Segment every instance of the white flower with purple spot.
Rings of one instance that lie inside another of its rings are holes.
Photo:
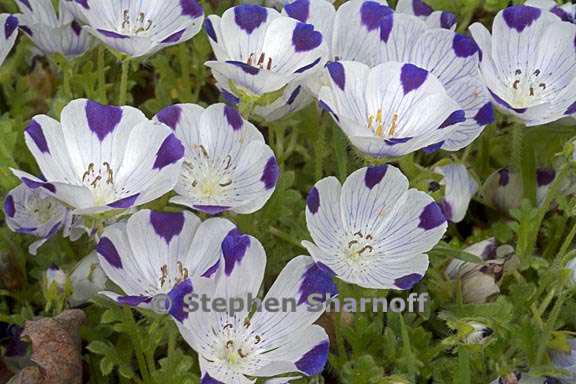
[[[327,360],[329,349],[329,339],[323,328],[313,324],[323,312],[311,310],[312,294],[322,298],[336,295],[336,288],[330,275],[309,256],[299,256],[290,261],[282,271],[264,298],[263,303],[275,300],[279,303],[288,303],[285,310],[276,311],[271,307],[263,306],[258,312],[246,307],[234,312],[195,311],[179,326],[180,332],[189,345],[198,353],[202,375],[201,384],[252,384],[255,378],[273,377],[290,373],[299,373],[310,377],[321,373]],[[257,297],[263,280],[266,262],[266,254],[261,244],[254,238],[237,232],[228,236],[222,244],[222,255],[220,266],[212,279],[194,279],[194,292],[203,297],[246,301]]]
[[[188,315],[183,307],[185,295],[192,292],[191,278],[205,274],[210,275],[217,266],[222,252],[222,242],[236,230],[234,225],[228,220],[217,218],[209,219],[203,222],[191,212],[159,212],[147,210],[141,210],[130,217],[127,221],[114,224],[106,228],[96,248],[101,266],[108,278],[121,288],[124,294],[106,291],[103,294],[121,304],[156,310],[164,310],[180,322]]]
[[[319,102],[321,107],[331,113],[333,117],[355,147],[364,154],[374,157],[392,157],[401,156],[423,148],[442,143],[452,136],[456,128],[456,124],[465,120],[465,114],[458,103],[450,97],[437,77],[426,70],[409,63],[387,62],[370,69],[367,65],[357,62],[344,61],[328,63],[327,67],[331,77],[331,85],[320,89]]]
[[[58,289],[63,290],[65,287],[67,279],[67,275],[61,268],[54,264],[52,264],[45,272],[46,283],[46,287],[49,288],[54,284]]]
[[[328,47],[321,33],[311,25],[280,14],[276,10],[255,5],[240,5],[226,10],[222,16],[211,15],[206,19],[205,28],[217,60],[207,62],[221,89],[238,97],[243,93],[252,97],[257,97],[280,90],[289,83],[303,80],[321,70],[328,57]]]
[[[5,198],[3,207],[6,224],[12,231],[23,234],[27,234],[41,238],[29,246],[29,254],[36,255],[39,247],[55,235],[59,230],[64,229],[65,236],[69,236],[72,223],[72,216],[67,208],[59,201],[50,196],[41,190],[28,189],[23,183],[9,192]],[[80,236],[73,235],[71,240],[77,240]]]
[[[7,14],[0,14],[0,64],[1,66],[14,45],[17,37],[18,31],[18,27],[19,23],[17,17],[13,15]]]
[[[560,6],[556,1],[552,0],[528,0],[523,4],[526,6],[536,7],[537,8],[548,11],[558,16],[561,20],[572,23],[576,22],[576,4],[567,3]]]
[[[432,28],[440,28],[452,30],[456,28],[457,21],[456,17],[453,13],[445,11],[435,11],[425,2],[421,0],[399,0],[396,7],[397,12],[416,16],[425,21],[428,26]]]
[[[169,127],[159,122],[151,121],[136,108],[128,107],[105,106],[90,100],[81,99],[70,102],[61,112],[61,123],[45,115],[34,116],[25,131],[26,142],[44,177],[36,177],[20,170],[11,170],[31,189],[40,189],[73,208],[73,214],[86,215],[95,214],[116,209],[126,209],[150,202],[172,190],[178,179],[184,154],[184,147]]]
[[[111,0],[74,0],[80,5],[80,9],[88,23],[87,30],[108,46],[131,57],[139,57],[153,54],[164,48],[187,41],[196,35],[201,30],[205,12],[196,0],[166,0],[162,1],[152,0],[127,0],[123,1]]]
[[[481,189],[481,194],[483,202],[506,213],[513,209],[520,207],[524,194],[521,175],[507,168],[502,168],[489,176],[484,183]],[[537,184],[536,195],[537,206],[540,207],[543,203],[546,197],[549,188],[556,176],[556,171],[552,168],[538,168],[536,172],[536,180]]]
[[[252,213],[263,207],[274,191],[279,175],[279,168],[272,149],[265,143],[262,135],[255,126],[243,118],[237,110],[224,104],[215,104],[205,109],[195,104],[180,104],[167,107],[156,115],[156,119],[172,128],[185,147],[185,156],[180,177],[174,189],[177,195],[169,201],[211,214],[218,214],[228,210],[238,213]]]
[[[562,21],[554,14],[534,7],[519,5],[504,9],[498,13],[493,23],[492,34],[480,23],[473,24],[470,28],[471,33],[483,52],[480,67],[481,73],[495,103],[501,110],[519,119],[529,126],[545,124],[576,113],[576,51],[575,47],[576,25]]]
[[[479,186],[476,180],[470,174],[464,164],[451,164],[445,166],[437,167],[435,171],[443,176],[441,184],[445,186],[445,193],[444,197],[439,204],[441,207],[447,220],[457,223],[463,220],[465,216],[472,198],[477,191]]]
[[[494,116],[489,93],[482,81],[478,69],[480,53],[477,45],[471,38],[443,29],[432,29],[416,16],[395,12],[384,3],[370,0],[352,0],[342,5],[336,13],[331,56],[334,60],[359,61],[372,67],[387,62],[403,62],[413,64],[428,71],[439,79],[449,96],[456,101],[464,112],[464,118],[446,122],[455,125],[454,133],[428,150],[434,150],[440,148],[451,151],[462,149],[479,136],[485,126],[493,122]]]
[[[18,0],[17,3],[22,13],[18,16],[21,26],[22,31],[27,34],[39,50],[44,54],[50,54],[59,53],[67,57],[75,57],[84,54],[90,47],[93,40],[88,32],[82,29],[81,25],[74,18],[73,12],[76,5],[66,1],[60,1],[59,10],[57,15],[51,0]]]
[[[390,166],[361,168],[349,176],[342,186],[335,177],[323,178],[308,192],[306,213],[307,225],[314,243],[306,241],[302,243],[314,258],[335,273],[342,280],[368,288],[383,289],[410,289],[423,278],[428,268],[428,252],[440,241],[447,228],[446,220],[440,208],[428,194],[410,188],[408,180],[397,168]]]

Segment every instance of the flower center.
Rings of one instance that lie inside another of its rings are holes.
[[[153,20],[146,18],[145,14],[141,12],[135,17],[131,16],[129,10],[124,10],[122,14],[122,22],[120,26],[119,30],[122,34],[135,36],[140,35],[146,35],[153,25]]]
[[[374,244],[373,246],[374,239],[371,234],[363,234],[360,230],[352,235],[349,239],[345,248],[345,253],[348,260],[352,262],[357,262],[361,259],[368,257],[374,252]]]
[[[385,124],[384,124],[382,111],[380,108],[375,115],[372,114],[368,116],[368,129],[373,130],[376,136],[382,137],[384,133],[384,128]],[[386,137],[392,137],[396,134],[396,130],[398,125],[398,120],[399,116],[398,113],[394,113],[391,121],[386,132]]]
[[[48,222],[58,214],[58,205],[52,198],[45,196],[39,196],[33,193],[25,202],[25,206],[27,210],[33,212],[36,216],[37,221],[41,224],[44,224]]]
[[[100,166],[97,170],[94,163],[90,163],[87,168],[82,177],[82,181],[84,185],[92,190],[95,200],[96,205],[104,205],[114,200],[115,195],[114,186],[114,174],[109,162],[103,162],[101,168]]]
[[[187,187],[189,194],[202,201],[217,203],[224,200],[232,189],[232,173],[236,167],[232,165],[232,159],[230,154],[223,158],[210,158],[204,146],[198,145],[195,149],[193,158],[186,159],[183,166],[182,175],[183,184]]]
[[[253,358],[257,355],[260,345],[262,341],[262,337],[254,334],[250,329],[251,325],[250,321],[246,319],[241,327],[236,328],[230,323],[224,325],[219,335],[216,350],[216,354],[219,359],[230,367],[238,369],[249,366],[253,362]]]
[[[188,269],[183,267],[183,265],[179,260],[176,264],[176,277],[173,284],[169,276],[168,265],[164,264],[161,268],[160,287],[164,289],[165,285],[171,288],[174,286],[187,279],[189,275]]]
[[[248,58],[246,62],[246,64],[263,69],[271,70],[272,66],[272,58],[270,57],[266,57],[266,53],[262,53],[258,56],[257,57],[256,53],[251,53]]]
[[[513,96],[512,106],[515,108],[525,108],[531,106],[536,101],[544,95],[547,89],[547,84],[541,77],[541,70],[537,69],[531,73],[525,73],[520,69],[516,69],[510,81],[509,87],[511,88]]]

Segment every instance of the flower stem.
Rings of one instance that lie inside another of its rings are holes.
[[[99,46],[97,52],[97,60],[98,82],[98,97],[100,103],[107,104],[106,79],[105,56],[106,52],[104,46]]]
[[[121,80],[120,87],[120,91],[118,101],[118,105],[122,106],[126,103],[127,99],[128,89],[128,78],[130,66],[130,58],[123,59],[122,66]]]
[[[133,316],[132,309],[126,305],[123,307],[125,322],[128,328],[130,336],[133,341],[136,356],[140,373],[142,377],[143,383],[152,383],[151,379],[146,362],[145,354],[144,354],[140,340],[141,336],[137,325]]]

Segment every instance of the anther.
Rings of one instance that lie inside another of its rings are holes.
[[[268,63],[266,68],[267,70],[271,70],[272,66],[272,60],[271,56],[268,60]]]
[[[219,183],[220,188],[221,187],[225,187],[228,186],[232,184],[232,180],[228,180],[230,181],[223,183]]]
[[[518,86],[520,82],[520,80],[515,80],[513,84],[513,88],[516,89],[518,89]]]
[[[261,341],[262,340],[260,336],[256,335],[255,338],[256,340],[255,345],[259,344]]]
[[[363,252],[368,251],[370,253],[374,252],[373,251],[373,247],[369,245],[367,245],[365,246],[357,253],[361,255]]]
[[[238,355],[242,358],[244,358],[248,356],[248,355],[243,353],[241,348],[237,350]]]
[[[392,122],[388,133],[389,136],[393,136],[397,127],[398,119],[398,113],[394,113],[392,118]]]
[[[519,69],[518,68],[515,72],[515,76],[516,74],[517,76],[522,74],[522,71]]]

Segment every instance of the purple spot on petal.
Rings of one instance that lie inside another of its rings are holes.
[[[365,178],[364,177],[365,184],[369,189],[373,189],[373,187],[380,183],[387,171],[387,165],[382,165],[384,166],[379,166],[369,167],[366,169]]]
[[[201,384],[225,384],[213,378],[206,372],[203,376],[201,380]]]
[[[556,6],[555,6],[549,11],[552,13],[556,15],[564,21],[568,22],[572,22],[574,21],[572,16],[561,8],[562,7]]]
[[[419,218],[420,219],[419,228],[423,228],[425,230],[429,230],[437,227],[445,223],[446,219],[443,214],[441,209],[436,203],[432,202],[425,207],[421,214]]]
[[[379,3],[375,1],[365,1],[362,5],[360,11],[361,18],[361,22],[367,29],[369,31],[375,30],[381,26],[381,22],[383,17],[389,15],[393,13],[392,9]]]
[[[345,70],[343,64],[340,62],[331,62],[326,66],[332,79],[337,86],[342,90],[344,90],[346,82]]]
[[[161,145],[156,155],[156,159],[152,169],[158,169],[160,170],[169,165],[177,163],[184,155],[185,149],[183,145],[180,141],[174,134],[170,134],[164,141]]]
[[[266,189],[270,189],[274,188],[276,184],[279,177],[280,172],[278,164],[275,157],[273,156],[268,159],[266,164],[262,175],[261,180],[264,184]]]
[[[76,35],[76,36],[80,36],[81,32],[82,32],[82,28],[80,24],[74,20],[70,23],[71,28]]]
[[[412,64],[404,64],[401,70],[401,81],[405,95],[411,91],[419,88],[426,80],[429,72]]]
[[[308,192],[307,199],[307,206],[311,213],[314,214],[318,212],[320,205],[320,198],[318,188],[314,187]]]
[[[21,227],[16,230],[17,233],[28,234],[35,232],[38,229],[35,227]]]
[[[540,187],[548,185],[552,183],[555,178],[556,174],[554,169],[552,168],[539,168],[541,169],[537,169],[537,183]]]
[[[444,215],[447,220],[451,220],[453,216],[452,208],[450,204],[445,200],[444,199],[437,203],[438,204],[442,210],[442,211]]]
[[[503,17],[506,23],[510,28],[514,29],[519,32],[521,32],[528,27],[539,18],[541,14],[541,10],[537,8],[528,6],[519,5],[506,8],[503,12]]]
[[[318,101],[318,106],[320,109],[325,111],[329,113],[333,116],[336,121],[340,121],[338,117],[331,108],[330,106],[323,101],[321,100]]]
[[[304,373],[309,376],[314,376],[320,374],[323,370],[328,358],[329,348],[329,341],[324,341],[317,345],[309,351],[297,361],[295,363],[296,368],[300,371]]]
[[[125,296],[119,296],[116,301],[120,304],[129,306],[136,307],[144,303],[147,303],[151,302],[152,298],[148,296],[132,296],[129,295]]]
[[[289,16],[300,21],[301,22],[305,23],[308,21],[310,8],[310,0],[297,0],[284,6],[284,9]]]
[[[182,212],[164,212],[150,211],[150,221],[154,229],[155,233],[161,237],[169,244],[172,239],[173,238],[181,233],[185,222],[185,218]]]
[[[322,297],[314,297],[312,301],[320,301],[325,302],[326,296],[331,297],[336,296],[338,292],[336,286],[333,281],[333,272],[325,266],[314,263],[309,266],[307,270],[303,273],[299,289],[299,294],[298,305],[305,303],[310,303],[311,295],[320,296]]]
[[[48,239],[55,235],[62,225],[62,222],[60,221],[53,225],[44,238],[47,239]]]
[[[510,173],[508,169],[506,168],[504,168],[498,171],[499,179],[499,186],[503,187],[507,185],[508,185],[510,177]]]
[[[186,29],[183,29],[179,31],[174,33],[163,40],[160,42],[164,44],[177,43],[181,39]]]
[[[423,148],[422,150],[426,153],[431,154],[429,153],[433,153],[441,149],[441,148],[444,144],[445,141],[440,141],[440,142],[433,144]]]
[[[192,293],[193,289],[191,281],[187,279],[177,284],[168,294],[170,301],[171,305],[169,313],[175,319],[180,322],[183,322],[188,316],[189,312],[185,308],[186,303],[185,300],[186,296]]]
[[[32,189],[43,188],[55,194],[56,190],[56,189],[54,185],[49,183],[42,182],[38,182],[22,176],[21,180],[25,185]]]
[[[29,1],[30,0],[17,0],[24,5],[31,11],[33,11],[33,9],[30,4]]]
[[[212,278],[219,268],[220,264],[220,262],[219,260],[201,275],[203,277]]]
[[[9,16],[8,16],[5,22],[4,29],[6,39],[9,39],[14,32],[17,28],[19,24],[18,20],[15,16],[11,15]]]
[[[179,122],[181,117],[182,111],[181,107],[177,105],[173,105],[165,108],[160,111],[156,116],[157,119],[164,124],[175,130]]]
[[[421,280],[422,280],[423,276],[419,274],[415,273],[414,273],[402,277],[395,280],[395,284],[399,289],[406,290],[410,289]]]
[[[295,28],[292,35],[292,44],[294,47],[296,52],[303,52],[310,51],[318,47],[322,42],[322,34],[319,32],[314,30],[314,26],[310,24],[298,23]]]
[[[116,201],[112,203],[108,204],[108,207],[122,209],[126,209],[132,207],[137,199],[139,195],[139,193],[137,193],[133,195]]]
[[[239,61],[226,61],[226,63],[234,65],[238,67],[243,70],[243,72],[247,73],[251,75],[256,75],[260,72],[259,68],[255,67]]]
[[[102,237],[97,245],[96,250],[100,255],[104,257],[109,264],[118,269],[123,268],[122,261],[118,252],[112,241],[106,237]]]
[[[84,8],[88,10],[89,8],[90,10],[90,8],[88,4],[88,0],[75,0],[75,2],[79,4]]]
[[[197,18],[203,15],[204,11],[200,4],[195,0],[180,0],[180,4],[182,9],[182,15],[188,16],[192,18]]]
[[[412,5],[414,14],[417,16],[428,16],[432,14],[433,13],[433,9],[427,4],[424,1],[420,0],[412,0]]]
[[[226,206],[206,205],[194,205],[193,208],[197,210],[201,211],[210,215],[217,215],[230,209],[230,207]]]
[[[25,131],[32,139],[36,145],[39,150],[43,153],[50,153],[46,139],[41,126],[38,122],[32,119]]]
[[[4,202],[4,212],[7,216],[12,217],[14,217],[15,213],[15,207],[14,200],[12,195],[7,195],[7,196]]]
[[[243,119],[238,110],[227,105],[224,108],[224,114],[228,123],[233,129],[235,131],[239,130],[242,128],[243,124]]]
[[[457,110],[452,113],[449,116],[440,126],[438,129],[442,129],[465,121],[466,120],[464,111],[462,110]]]
[[[96,29],[99,33],[106,37],[118,39],[128,39],[129,37],[130,36],[123,35],[115,32],[102,29]]]
[[[388,42],[390,35],[394,25],[394,14],[391,12],[390,14],[383,17],[382,20],[380,30],[380,39],[385,42]]]
[[[217,36],[214,29],[212,22],[208,17],[204,22],[204,28],[206,32],[210,39],[217,43],[218,41]]]
[[[85,111],[87,120],[90,130],[96,134],[100,141],[103,141],[107,135],[111,133],[118,125],[121,121],[123,112],[120,107],[112,106],[106,106],[93,101],[87,100],[85,107]]]
[[[263,7],[256,5],[246,4],[235,6],[234,10],[235,16],[235,21],[238,26],[243,30],[250,34],[261,25],[266,22],[268,14],[267,9]]]
[[[468,57],[473,55],[477,52],[479,52],[479,48],[475,41],[471,38],[460,34],[455,34],[452,45],[455,53],[457,57],[461,57],[463,58]]]
[[[450,29],[456,24],[457,20],[456,16],[453,13],[445,11],[442,11],[440,19],[441,27],[442,28],[446,29]]]
[[[474,120],[481,126],[489,125],[495,121],[494,111],[493,107],[491,103],[487,103],[482,107],[480,108],[474,117]]]
[[[294,71],[294,73],[302,73],[316,66],[321,60],[320,56],[319,58],[318,58],[309,64],[305,65],[306,66],[301,67]]]
[[[289,105],[292,105],[296,99],[298,95],[299,95],[301,90],[301,86],[299,84],[292,92],[289,97],[287,101],[288,106]]]
[[[20,29],[30,36],[31,37],[33,36],[33,32],[32,31],[29,27],[23,25],[19,27],[21,28]]]
[[[412,137],[406,137],[402,138],[393,138],[385,139],[385,142],[386,144],[391,146],[399,144],[405,143],[412,139]]]
[[[568,115],[576,114],[576,102],[575,102],[566,110],[567,111],[563,114]]]
[[[226,103],[233,106],[236,106],[240,103],[240,99],[233,94],[226,90],[222,88],[220,91]]]
[[[224,270],[226,275],[230,276],[237,264],[240,264],[246,253],[251,241],[249,236],[243,234],[236,228],[229,232],[221,244],[221,248],[224,259]]]

